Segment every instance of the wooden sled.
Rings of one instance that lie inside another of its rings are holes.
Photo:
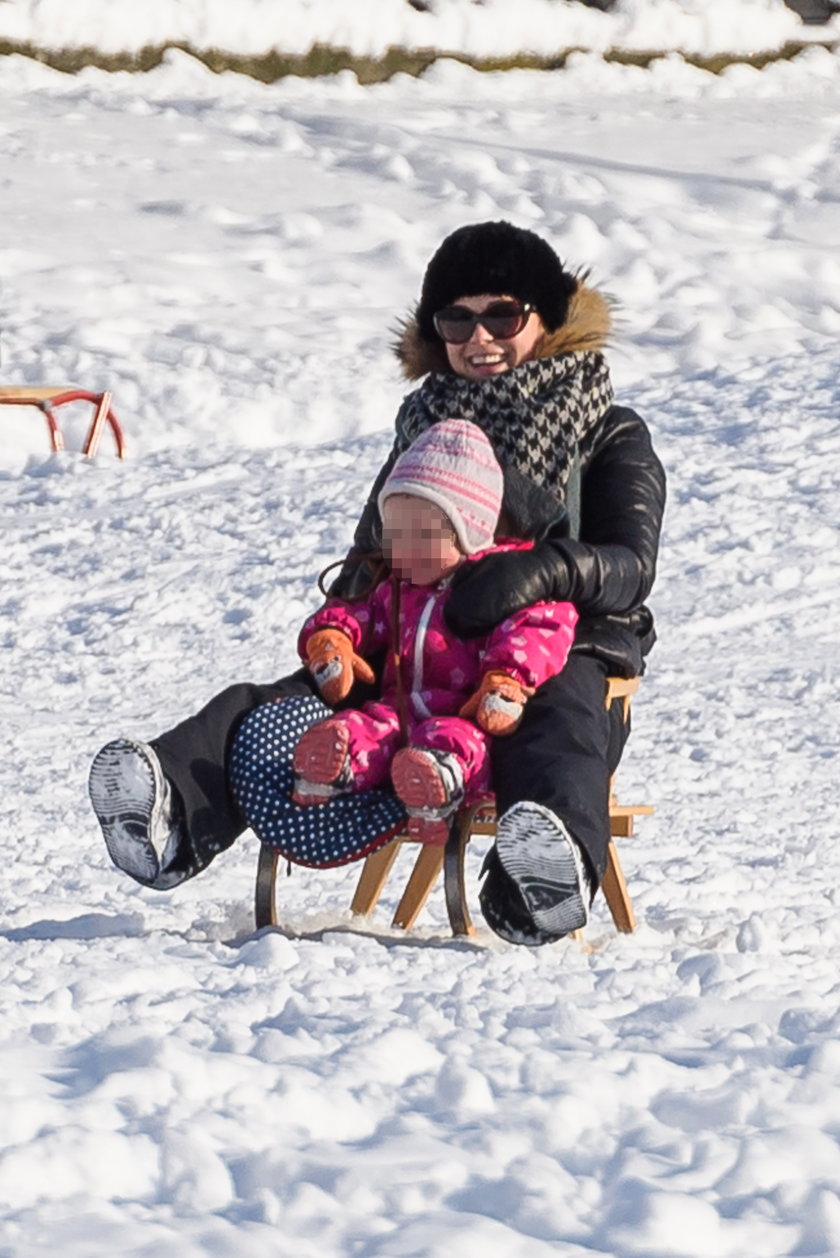
[[[445,899],[451,928],[455,937],[469,936],[475,933],[469,910],[466,891],[465,860],[470,838],[474,835],[496,835],[496,817],[492,800],[458,812],[446,847],[420,847],[391,924],[409,931],[413,926],[443,870]],[[651,805],[622,805],[617,802],[611,784],[609,810],[611,838],[609,842],[607,866],[601,888],[618,932],[630,933],[635,929],[636,921],[631,898],[622,870],[614,839],[633,835],[635,816],[653,814]],[[365,859],[351,904],[352,912],[367,917],[376,906],[403,844],[418,845],[406,836],[399,835]],[[281,924],[276,905],[278,871],[285,859],[274,849],[262,844],[259,856],[255,894],[255,916],[257,928]],[[631,696],[638,690],[639,679],[609,678],[606,707],[620,699],[625,723],[629,718]]]

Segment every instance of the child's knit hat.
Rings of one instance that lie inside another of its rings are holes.
[[[436,503],[452,522],[461,550],[472,555],[492,544],[501,509],[503,493],[503,473],[489,440],[476,424],[460,419],[448,419],[436,423],[420,435],[396,461],[378,497],[380,513],[386,498],[396,494],[410,494]]]

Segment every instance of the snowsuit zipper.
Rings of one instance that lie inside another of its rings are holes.
[[[423,700],[421,693],[423,681],[423,653],[428,626],[438,597],[438,593],[431,593],[428,598],[417,623],[414,646],[414,663],[411,692],[412,705],[416,716],[421,719],[426,719],[432,716]]]

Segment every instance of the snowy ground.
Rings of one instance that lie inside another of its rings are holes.
[[[2,381],[111,387],[131,445],[128,461],[48,455],[38,412],[0,410],[2,928],[0,932],[0,1257],[5,1258],[448,1258],[456,1252],[494,1258],[835,1258],[840,1248],[840,1066],[837,668],[840,265],[835,254],[840,180],[840,79],[837,59],[817,49],[795,64],[708,79],[675,61],[644,74],[583,58],[563,76],[480,77],[452,67],[364,92],[348,80],[267,87],[209,75],[181,56],[147,78],[63,77],[13,58],[0,61],[3,212]],[[641,923],[634,937],[617,937],[599,900],[585,950],[572,943],[534,952],[504,946],[482,929],[473,943],[450,942],[439,897],[409,939],[388,929],[387,903],[365,927],[346,914],[354,871],[298,872],[283,884],[289,929],[252,934],[253,839],[248,836],[198,880],[165,896],[138,889],[109,866],[85,798],[86,766],[100,742],[122,731],[152,736],[234,679],[270,680],[291,665],[294,628],[315,599],[313,574],[343,550],[361,498],[385,450],[402,385],[388,355],[389,327],[416,295],[423,264],[445,230],[492,215],[535,226],[623,302],[612,363],[620,397],[647,415],[670,474],[671,496],[656,605],[660,634],[619,782],[621,796],[657,805],[622,853]]]

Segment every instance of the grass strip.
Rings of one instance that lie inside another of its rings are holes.
[[[359,56],[344,48],[315,43],[306,54],[285,53],[275,50],[258,55],[241,55],[214,48],[201,49],[179,42],[143,46],[139,51],[107,54],[92,46],[51,49],[24,42],[0,40],[0,55],[23,55],[64,73],[73,74],[90,65],[105,71],[147,72],[160,65],[168,49],[178,49],[194,57],[216,73],[231,71],[271,84],[289,76],[316,78],[351,70],[362,85],[385,82],[400,72],[417,77],[441,57],[454,60],[483,72],[518,70],[562,71],[571,55],[586,50],[573,47],[550,55],[524,53],[502,57],[481,58],[429,48],[417,49],[391,47],[380,57]],[[717,75],[730,66],[744,64],[760,69],[775,62],[789,60],[810,47],[834,48],[831,41],[791,41],[778,48],[751,54],[722,53],[710,55],[682,53],[684,62]],[[632,51],[613,49],[602,53],[605,62],[647,68],[670,54],[660,51]]]

